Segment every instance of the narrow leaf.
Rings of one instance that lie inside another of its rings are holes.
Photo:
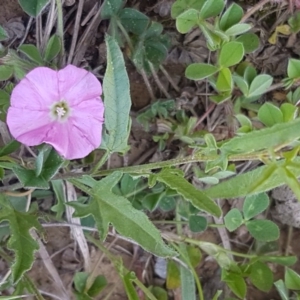
[[[106,131],[103,137],[103,141],[101,147],[108,150],[110,152],[126,152],[128,149],[127,142],[130,130],[130,120],[129,113],[131,105],[129,81],[124,62],[123,55],[116,40],[112,37],[106,35],[107,57],[107,66],[103,83],[105,110],[105,129]]]
[[[176,191],[181,195],[188,201],[192,203],[193,205],[199,209],[207,212],[213,215],[217,216],[221,216],[221,209],[213,200],[208,197],[201,191],[197,189],[190,183],[183,178],[175,174],[171,170],[165,169],[158,173],[156,177],[158,181],[162,182],[172,189]]]
[[[270,166],[261,166],[254,170],[229,179],[209,188],[204,191],[206,195],[212,198],[219,198],[223,199],[230,198],[235,198],[250,195],[251,191],[248,189],[253,186],[266,170]],[[268,179],[261,183],[255,191],[255,193],[259,193],[268,191],[282,185],[286,183],[286,177],[283,173],[272,173],[272,175]],[[296,177],[300,177],[300,169],[297,167],[291,167],[290,169]],[[293,162],[300,164],[300,158],[296,158]],[[284,160],[278,162],[278,167],[282,167]]]

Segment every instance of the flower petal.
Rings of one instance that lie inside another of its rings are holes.
[[[58,91],[58,85],[57,72],[49,68],[43,67],[37,67],[28,73],[16,86],[12,92],[11,99],[11,105],[16,107],[37,110],[46,110],[55,102],[61,100]]]
[[[42,111],[33,111],[29,109],[22,108],[10,107],[8,111],[7,118],[7,124],[9,128],[10,132],[15,139],[24,144],[28,146],[34,146],[43,143],[48,131],[51,129],[52,123],[48,112]]]
[[[95,139],[91,138],[92,137],[86,135],[86,132],[82,131],[82,127],[78,127],[68,120],[68,122],[62,123],[55,122],[54,125],[48,133],[47,137],[45,138],[44,142],[49,144],[53,146],[60,155],[69,160],[82,158],[86,156],[95,149],[100,146],[101,140],[102,123],[99,122],[98,127],[98,134]]]
[[[101,85],[98,79],[91,73],[83,69],[76,67],[72,65],[68,65],[68,66],[58,72],[59,87],[59,91],[62,99],[68,101],[70,106],[76,105],[83,101],[91,99],[98,97],[102,94],[102,90]]]

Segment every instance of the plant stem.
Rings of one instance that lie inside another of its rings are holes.
[[[96,173],[104,164],[107,160],[109,155],[109,153],[107,150],[104,154],[93,169],[92,169],[91,173],[92,175]]]
[[[63,64],[65,51],[64,46],[64,37],[63,20],[63,15],[62,0],[56,0],[57,10],[58,15],[57,22],[57,34],[58,36],[61,40],[61,45],[60,58],[59,65],[61,66]]]

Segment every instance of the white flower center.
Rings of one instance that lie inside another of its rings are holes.
[[[56,110],[57,116],[61,118],[62,117],[66,114],[66,110],[62,107],[56,107]]]
[[[71,110],[68,104],[64,99],[53,104],[50,109],[50,114],[52,119],[58,121],[63,122],[67,120],[70,114]]]

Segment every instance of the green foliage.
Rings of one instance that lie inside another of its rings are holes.
[[[89,274],[85,272],[79,272],[75,274],[74,278],[75,294],[78,300],[85,300],[94,299],[107,285],[107,281],[105,277],[101,275],[99,275],[95,278],[94,279],[91,285],[87,287],[87,282],[89,278]]]
[[[0,28],[0,41],[6,40],[8,37],[7,33],[3,27],[1,25]]]
[[[176,255],[174,251],[165,245],[162,240],[159,232],[149,220],[145,214],[133,208],[130,202],[125,198],[112,193],[112,189],[119,181],[123,173],[115,172],[98,182],[93,182],[93,187],[91,190],[87,191],[92,197],[91,201],[86,204],[75,202],[67,203],[76,209],[74,217],[84,217],[90,215],[94,217],[101,239],[104,240],[107,236],[109,224],[112,224],[120,234],[135,241],[146,250],[158,256],[166,257]]]
[[[31,236],[30,231],[33,227],[34,228],[42,232],[42,227],[37,220],[37,218],[32,212],[24,213],[20,212],[14,209],[4,196],[0,193],[0,204],[1,208],[0,215],[0,222],[7,221],[9,222],[11,235],[8,244],[10,250],[14,251],[15,255],[15,260],[11,267],[12,273],[12,279],[14,283],[18,282],[22,277],[24,273],[30,269],[34,261],[34,253],[38,248],[38,244],[35,239]]]
[[[48,4],[49,0],[19,0],[19,3],[22,8],[26,13],[32,17],[37,17],[46,6]]]
[[[235,209],[231,209],[226,215],[224,219],[225,225],[228,230],[232,232],[242,225],[243,221],[243,217],[241,213],[238,209],[234,208]]]
[[[185,200],[189,201],[197,208],[204,211],[216,216],[220,216],[221,212],[219,207],[213,200],[208,197],[202,192],[194,187],[194,186],[184,179],[174,170],[164,169],[154,177],[156,180],[162,182],[175,191],[184,197]]]
[[[234,231],[243,224],[245,224],[251,235],[257,240],[266,242],[276,240],[279,238],[279,231],[278,226],[274,223],[268,220],[250,220],[254,217],[266,210],[269,205],[269,197],[264,193],[262,194],[258,194],[251,196],[247,196],[244,202],[243,209],[243,216],[239,210],[235,208],[230,210],[226,215],[224,219],[226,228],[230,231]]]
[[[62,158],[55,150],[47,146],[42,148],[36,160],[36,164],[35,169],[28,169],[21,166],[14,166],[13,171],[21,183],[25,187],[32,188],[49,189],[49,182],[52,177],[56,174],[64,162]]]
[[[62,47],[60,38],[56,35],[52,35],[48,42],[44,53],[44,57],[43,57],[45,62],[50,62],[58,55],[61,50],[61,46]]]
[[[284,279],[286,287],[289,289],[294,290],[300,290],[300,275],[291,269],[290,268],[286,268]]]
[[[251,265],[251,271],[249,277],[253,285],[262,291],[267,292],[270,290],[273,284],[273,274],[269,267],[265,264],[259,261],[257,261]]]
[[[292,16],[288,19],[288,23],[290,26],[291,31],[294,33],[298,33],[300,30],[300,12],[298,11],[296,11],[293,16]]]
[[[105,111],[105,129],[101,146],[101,148],[105,149],[110,152],[126,152],[128,148],[127,142],[130,131],[131,121],[129,115],[131,104],[129,88],[129,81],[121,51],[116,41],[113,37],[107,36],[106,38],[107,54],[107,66],[103,84]]]

